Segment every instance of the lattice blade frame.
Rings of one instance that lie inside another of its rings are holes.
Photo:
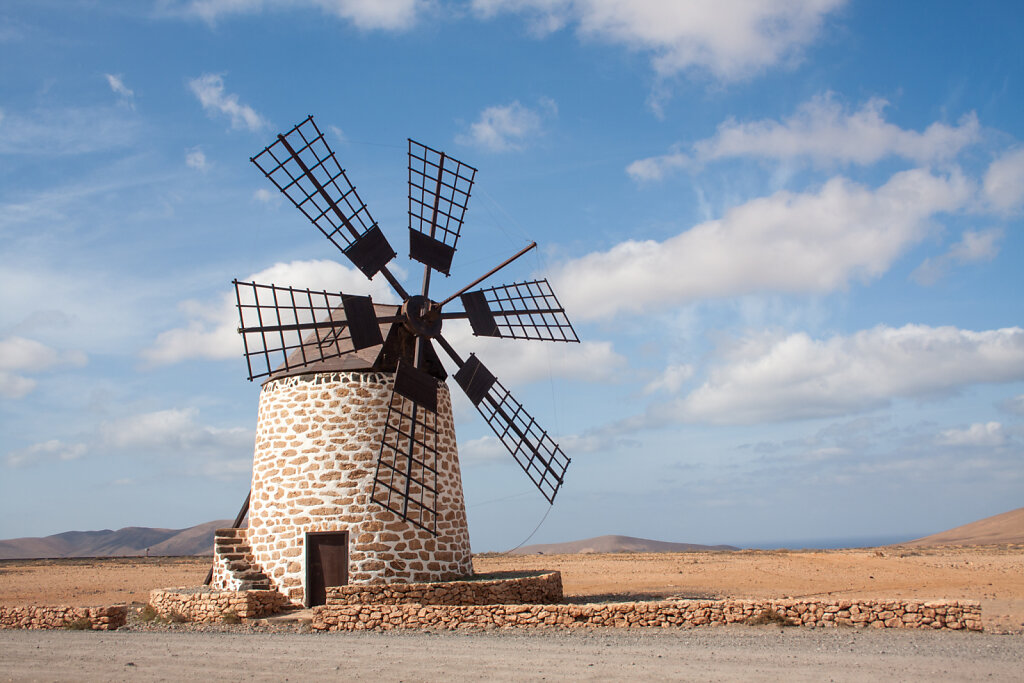
[[[497,286],[464,293],[460,296],[475,335],[507,338],[567,342],[580,342],[561,305],[546,279]]]
[[[393,391],[375,473],[372,500],[405,520],[436,536],[437,498],[438,414],[426,409],[398,393]]]
[[[345,253],[356,266],[369,277],[380,271],[395,254],[337,160],[324,135],[310,116],[256,155],[251,160],[276,187],[336,246]]]
[[[467,205],[477,169],[434,149],[413,140],[409,139],[409,206],[410,256],[447,276],[461,230]]]
[[[562,483],[570,461],[560,448],[498,380],[491,374],[475,356],[471,355],[456,374],[455,378],[494,433],[546,499],[552,504]]]
[[[320,361],[338,357],[354,351],[350,343],[350,331],[346,320],[341,320],[345,294],[247,282],[234,281],[240,325],[250,380],[270,375],[280,370],[288,370]]]

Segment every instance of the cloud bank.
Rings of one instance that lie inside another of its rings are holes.
[[[619,313],[653,313],[661,308],[699,300],[766,292],[805,293],[829,292],[846,287],[852,280],[869,281],[885,273],[897,257],[926,235],[933,215],[962,209],[972,197],[971,184],[957,172],[939,176],[923,168],[896,173],[882,186],[874,190],[840,177],[829,180],[817,192],[799,193],[783,191],[747,202],[726,212],[721,219],[705,222],[664,241],[625,241],[604,252],[595,252],[560,265],[552,278],[566,308],[579,318],[608,318]]]
[[[827,15],[843,5],[845,0],[792,0],[782,3],[765,0],[691,0],[687,2],[666,2],[662,0],[633,0],[627,3],[616,0],[473,0],[472,6],[479,17],[486,18],[509,13],[525,15],[534,33],[544,35],[573,25],[581,39],[598,41],[650,53],[652,66],[659,77],[669,77],[688,70],[704,72],[724,82],[743,79],[797,56],[802,48],[818,38]]]
[[[764,334],[745,339],[727,351],[719,364],[712,366],[703,384],[667,409],[663,416],[683,422],[750,423],[836,416],[886,407],[894,398],[928,399],[952,394],[969,385],[983,383],[1005,383],[1024,380],[1024,329],[1017,327],[983,331],[913,325],[894,328],[882,325],[847,336],[838,335],[825,339],[814,339],[802,332],[781,336]],[[949,434],[947,440],[959,438]]]

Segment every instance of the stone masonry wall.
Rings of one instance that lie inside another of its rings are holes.
[[[325,605],[314,608],[312,629],[322,631],[379,630],[436,628],[449,629],[476,628],[683,628],[752,623],[766,610],[770,610],[788,625],[826,627],[936,629],[982,631],[981,606],[975,601],[932,602],[847,600],[825,601],[731,600],[712,601],[674,600],[670,601],[636,603],[465,606],[408,604],[400,605]]]
[[[438,394],[437,536],[404,521],[371,500],[375,470],[393,385],[393,374],[352,372],[311,374],[268,381],[261,390],[254,461],[248,539],[255,561],[279,591],[295,602],[305,601],[305,557],[304,540],[306,532],[349,531],[349,583],[359,584],[445,581],[472,574],[472,564],[449,392],[443,383]]]
[[[488,580],[459,581],[439,583],[392,584],[380,585],[348,585],[327,588],[326,605],[379,604],[469,605],[547,604],[560,602],[563,596],[560,572],[554,571],[536,575]]]
[[[273,590],[224,591],[206,588],[167,588],[150,591],[149,603],[160,616],[167,617],[173,614],[180,615],[190,622],[220,622],[229,611],[241,619],[250,619],[264,617],[281,611],[290,604],[284,596]]]
[[[66,628],[72,623],[82,619],[89,619],[91,630],[115,630],[126,623],[128,609],[125,604],[101,607],[35,606],[0,606],[0,628],[9,629],[51,629]]]

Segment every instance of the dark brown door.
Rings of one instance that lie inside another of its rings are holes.
[[[348,570],[348,532],[314,532],[306,534],[306,566],[307,606],[312,606],[326,604],[326,587],[347,584]]]

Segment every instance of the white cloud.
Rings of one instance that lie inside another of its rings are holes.
[[[615,351],[611,343],[604,341],[585,341],[578,343],[560,343],[531,340],[513,340],[473,336],[468,325],[447,324],[444,330],[445,337],[464,358],[471,352],[475,353],[488,369],[506,386],[513,386],[556,377],[575,380],[600,382],[613,381],[627,365],[626,359]]]
[[[33,464],[47,460],[55,460],[66,461],[76,459],[84,455],[87,449],[85,445],[80,443],[68,444],[58,440],[54,439],[32,445],[27,448],[9,452],[5,460],[8,466],[15,467]]]
[[[651,53],[653,69],[663,78],[691,69],[706,72],[719,79],[729,81],[743,78],[793,57],[797,51],[817,38],[826,15],[844,4],[844,0],[792,0],[782,3],[771,0],[691,0],[687,2],[668,2],[662,0],[514,0],[473,0],[472,6],[481,17],[488,18],[499,13],[520,13],[528,16],[534,31],[544,34],[575,24],[580,36]]]
[[[193,450],[220,451],[226,449],[243,449],[252,447],[254,434],[250,428],[218,428],[196,424],[198,412],[195,408],[162,410],[134,415],[101,424],[99,428],[99,442],[106,447],[122,450]]]
[[[260,13],[265,10],[278,11],[313,8],[347,21],[363,30],[405,30],[415,25],[419,14],[429,4],[427,0],[185,0],[185,2],[169,3],[167,9],[171,13],[197,17],[212,24],[222,17],[231,15]]]
[[[456,136],[456,142],[497,152],[520,150],[532,139],[541,134],[543,123],[546,118],[557,114],[557,105],[551,99],[543,99],[537,108],[531,109],[516,101],[504,106],[494,106],[486,108],[481,114],[479,120],[471,124],[468,132]]]
[[[1024,148],[1020,148],[1004,155],[992,163],[986,173],[983,185],[984,193],[990,204],[999,211],[1009,212],[1020,209],[1024,201]]]
[[[24,114],[9,111],[0,113],[0,154],[65,156],[83,154],[123,147],[134,144],[139,135],[139,124],[125,108],[111,107],[86,108],[43,109]]]
[[[75,443],[66,443],[56,439],[43,442],[7,454],[6,463],[11,466],[37,464],[45,460],[70,460],[82,457],[86,452],[135,456],[156,454],[163,456],[170,454],[180,457],[183,462],[201,457],[204,464],[198,468],[190,466],[184,470],[198,473],[237,473],[239,459],[225,459],[226,456],[246,454],[252,450],[255,436],[251,428],[222,428],[199,424],[197,420],[199,413],[195,408],[161,410],[131,415],[101,423],[94,431]],[[245,460],[247,467],[251,467],[251,460]]]
[[[122,102],[130,106],[134,107],[134,92],[125,85],[121,75],[105,74],[104,75],[112,91],[120,97]]]
[[[606,452],[616,448],[635,447],[639,444],[634,440],[621,437],[610,429],[598,429],[581,434],[551,435],[563,452],[573,459],[584,453]],[[486,436],[459,443],[459,457],[461,463],[512,462],[512,457],[501,442],[495,436]]]
[[[58,351],[37,341],[17,336],[0,339],[0,396],[11,399],[20,398],[32,392],[37,385],[37,381],[23,375],[46,371],[61,366],[80,366],[86,364],[86,355],[78,351]]]
[[[704,384],[670,407],[666,414],[673,419],[719,423],[748,423],[845,415],[886,406],[894,398],[928,398],[951,394],[966,386],[981,383],[1000,383],[1024,380],[1024,330],[1018,327],[984,331],[915,325],[893,328],[882,325],[847,336],[816,340],[801,332],[782,337],[768,334],[747,338],[725,352],[721,364],[711,368]]]
[[[933,259],[928,257],[910,276],[919,283],[925,285],[933,284],[943,277],[952,266],[990,261],[995,258],[999,250],[998,243],[1002,236],[1002,231],[997,228],[983,231],[965,231],[960,241],[951,246],[947,252]]]
[[[1024,393],[1015,397],[1009,398],[1003,401],[999,405],[1000,409],[1013,414],[1024,416]]]
[[[186,165],[197,170],[204,171],[208,168],[208,163],[205,154],[199,146],[186,150],[185,159]]]
[[[858,111],[848,112],[829,92],[800,106],[794,115],[780,122],[771,119],[743,123],[730,119],[721,124],[713,137],[695,143],[688,154],[677,147],[668,154],[635,161],[626,170],[635,180],[659,180],[674,169],[726,158],[749,157],[779,160],[806,158],[816,163],[871,164],[890,156],[901,157],[921,164],[951,159],[964,148],[980,140],[980,126],[974,113],[964,116],[956,127],[935,121],[922,132],[903,129],[884,120],[883,113],[889,102],[880,98],[871,98]]]
[[[36,380],[16,374],[11,372],[0,370],[0,397],[11,399],[21,398],[32,392],[36,388],[37,384]]]
[[[684,383],[694,375],[694,369],[691,365],[685,364],[674,364],[668,366],[659,377],[647,384],[644,389],[644,394],[650,394],[661,391],[672,394],[677,393]]]
[[[188,319],[185,326],[161,332],[152,345],[141,353],[142,357],[153,364],[170,364],[193,358],[218,359],[241,357],[243,348],[237,329],[239,323],[234,291],[224,292],[216,301],[202,302],[191,300],[182,302],[179,307]],[[358,294],[369,293],[378,303],[394,303],[396,299],[386,282],[379,276],[370,281],[359,271],[328,260],[281,262],[241,280],[242,281]]]
[[[39,342],[21,337],[8,337],[0,341],[0,370],[44,370],[63,363],[69,363],[79,365],[84,364],[85,360],[84,355],[79,353],[63,354]]]
[[[475,463],[503,461],[511,456],[500,441],[495,436],[486,436],[459,443],[458,447],[460,463],[466,463],[471,464]]]
[[[1004,445],[1008,439],[1000,422],[991,421],[987,423],[974,423],[966,429],[950,429],[942,431],[938,436],[936,440],[940,445],[953,446],[980,447],[995,447]]]
[[[690,155],[684,152],[676,145],[668,154],[645,158],[631,162],[626,169],[627,174],[637,181],[654,181],[661,180],[675,170],[689,168],[695,164]]]
[[[190,88],[208,114],[224,114],[230,118],[232,129],[247,129],[251,131],[258,131],[268,126],[268,122],[251,107],[240,103],[237,95],[225,93],[223,78],[217,74],[205,74],[188,82]]]
[[[261,203],[268,204],[273,203],[277,196],[276,194],[265,188],[259,188],[254,192],[253,197],[256,200]]]
[[[958,173],[940,177],[920,168],[897,173],[884,185],[874,191],[839,176],[828,181],[818,192],[799,194],[786,191],[750,201],[727,212],[722,219],[705,222],[664,241],[625,241],[604,252],[595,252],[563,264],[552,279],[566,309],[576,317],[609,317],[621,312],[651,312],[656,306],[673,305],[701,299],[770,292],[827,292],[846,287],[852,279],[867,281],[881,276],[908,247],[923,238],[935,213],[953,211],[967,204],[972,194],[970,184]]]
[[[253,464],[251,457],[225,459],[205,460],[200,465],[197,473],[202,476],[228,480],[238,479],[238,475],[247,474],[251,472]]]

